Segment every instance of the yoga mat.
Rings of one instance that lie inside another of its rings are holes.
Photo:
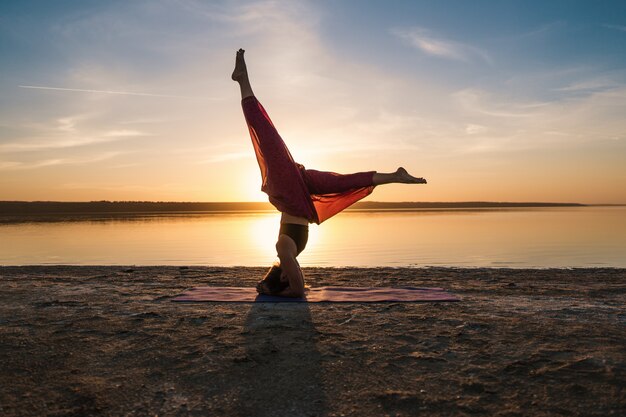
[[[259,295],[254,287],[215,287],[203,286],[193,288],[172,299],[175,302],[421,302],[460,301],[457,297],[441,288],[395,287],[322,287],[307,289],[306,298],[294,298],[263,295]]]

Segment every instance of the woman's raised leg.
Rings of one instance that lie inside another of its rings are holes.
[[[235,69],[231,78],[239,83],[242,97],[242,107],[261,172],[261,190],[268,194],[269,200],[279,211],[312,221],[316,221],[316,214],[306,186],[301,176],[299,167],[295,162],[288,149],[262,105],[258,101],[252,92],[243,55],[244,51],[240,49],[237,53]]]
[[[239,49],[236,54],[235,68],[232,74],[231,78],[235,81],[239,83],[241,92],[242,99],[247,97],[254,96],[250,83],[248,75],[247,68],[245,63],[244,56],[245,51],[243,49]]]
[[[375,171],[371,171],[348,174],[338,174],[333,172],[319,171],[307,168],[304,172],[305,181],[311,194],[327,194],[340,193],[355,189],[393,183],[420,184],[425,184],[426,180],[422,178],[417,178],[410,175],[404,168],[400,167],[396,172],[390,173],[380,173]]]
[[[373,181],[374,185],[378,185],[394,183],[417,184],[426,184],[427,182],[424,178],[420,178],[414,177],[407,172],[403,167],[399,167],[394,173],[380,173],[376,172],[373,177]]]

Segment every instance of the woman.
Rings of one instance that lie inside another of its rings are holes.
[[[296,259],[306,245],[308,237],[308,223],[319,224],[359,200],[370,194],[377,185],[393,183],[425,184],[426,180],[412,176],[403,168],[399,168],[393,173],[380,173],[373,171],[345,175],[308,169],[294,161],[288,149],[262,106],[255,97],[252,91],[244,58],[244,50],[240,49],[236,54],[236,62],[232,79],[240,84],[243,110],[262,175],[262,191],[268,194],[269,200],[282,214],[278,240],[275,247],[281,264],[275,264],[257,286],[257,290],[261,293],[291,297],[304,297],[304,278],[300,267]]]

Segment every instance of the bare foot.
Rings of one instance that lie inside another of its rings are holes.
[[[246,79],[248,75],[247,74],[247,70],[244,58],[245,51],[243,49],[239,49],[236,54],[236,58],[235,67],[231,77],[235,81],[240,82]]]
[[[397,177],[397,181],[400,183],[415,184],[425,184],[428,182],[423,178],[419,178],[411,176],[403,167],[399,167],[395,173]]]

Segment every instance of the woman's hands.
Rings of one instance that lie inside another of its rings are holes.
[[[279,296],[286,297],[298,298],[302,298],[303,296],[301,293],[293,291],[289,286],[283,290],[277,293],[272,293],[269,288],[265,281],[259,281],[256,287],[257,292],[260,294]]]
[[[271,295],[268,287],[266,282],[262,280],[263,281],[259,281],[256,286],[256,289],[259,294],[264,294]]]

